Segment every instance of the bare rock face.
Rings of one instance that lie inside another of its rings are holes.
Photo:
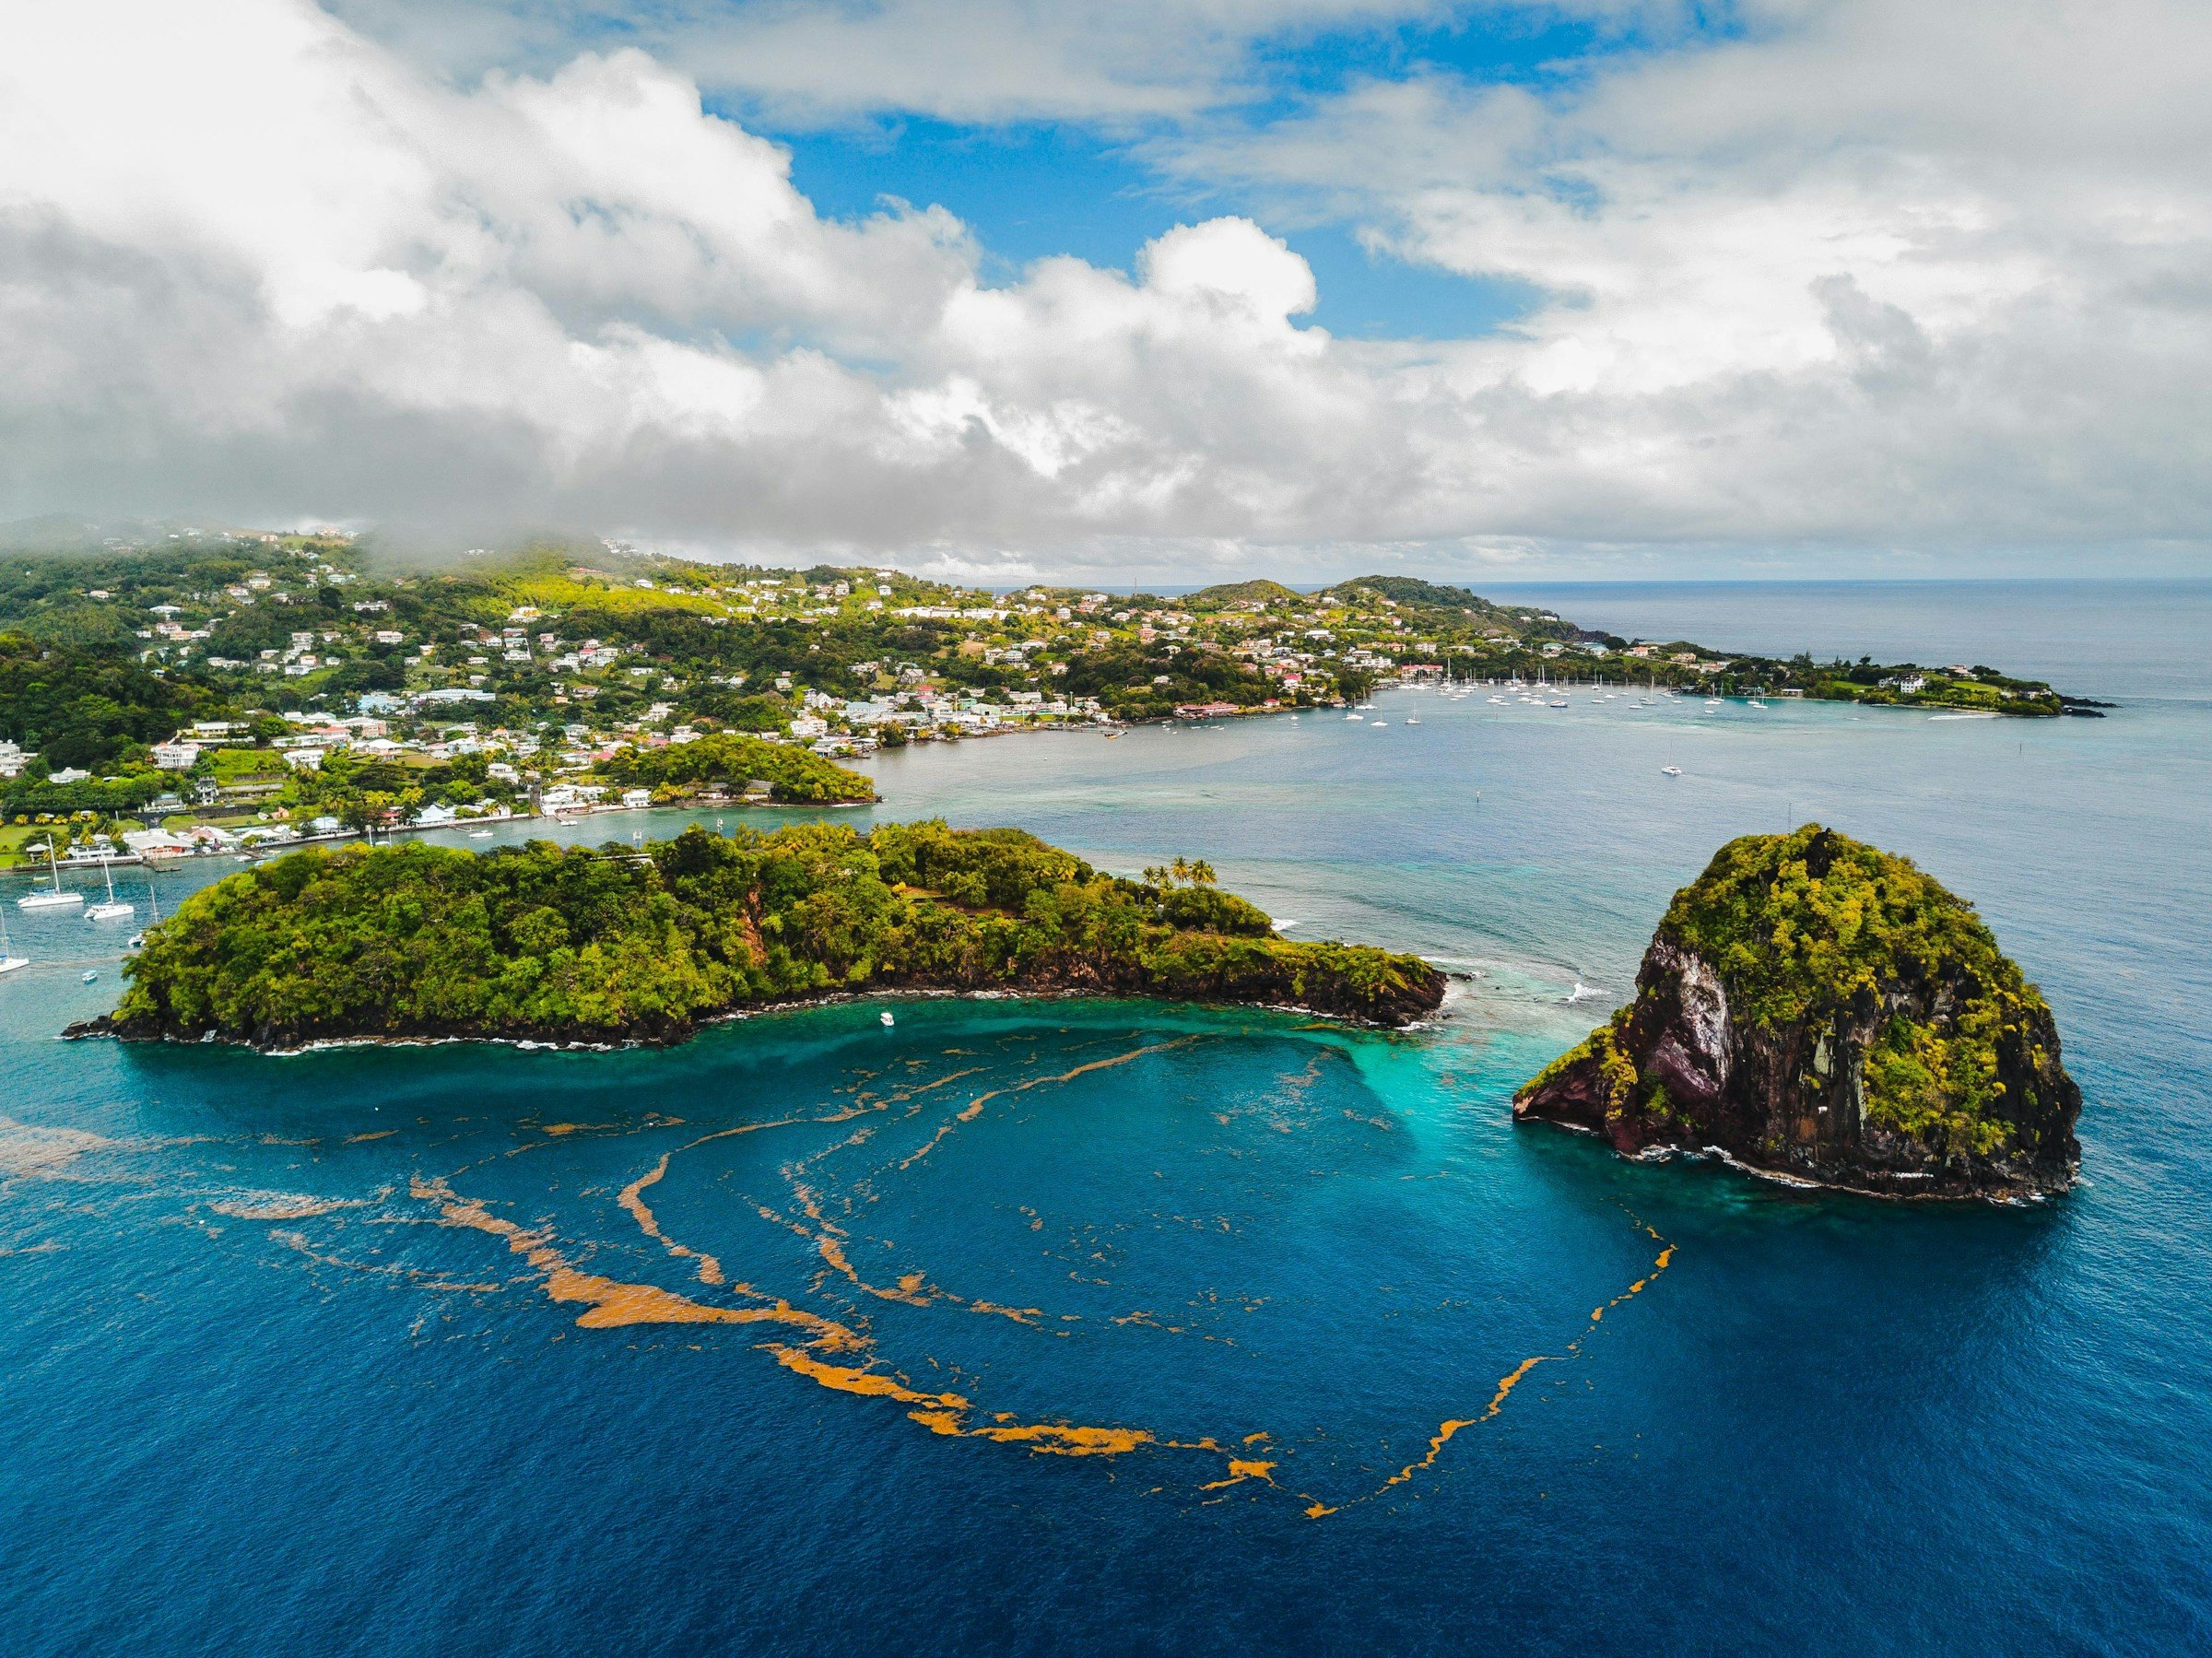
[[[1906,861],[1813,825],[1784,837],[1747,837],[1724,846],[1698,882],[1677,894],[1642,961],[1633,1002],[1519,1091],[1515,1119],[1549,1121],[1595,1132],[1626,1155],[1664,1147],[1722,1151],[1746,1165],[1808,1181],[1892,1195],[2014,1198],[2066,1191],[2077,1172],[2079,1091],[2064,1071],[2052,1012],[1970,907]]]

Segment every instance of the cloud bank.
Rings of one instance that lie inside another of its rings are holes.
[[[1150,53],[1103,8],[957,7],[1008,41],[956,77],[900,45],[947,8],[747,12],[728,29],[678,16],[653,46],[583,50],[529,15],[502,12],[468,50],[533,65],[459,75],[301,0],[232,0],[218,9],[97,0],[0,6],[0,515],[70,511],[404,522],[464,535],[527,522],[773,555],[843,551],[941,568],[1169,572],[1590,558],[1759,557],[1775,547],[1877,564],[1900,547],[1941,559],[2194,560],[2212,529],[2212,23],[2196,6],[1756,1],[1730,36],[1612,53],[1540,85],[1483,85],[1432,68],[1352,82],[1259,119],[1237,112],[1252,40],[1371,8],[1232,4],[1171,8]],[[1144,152],[1168,174],[1295,215],[1333,214],[1394,258],[1527,282],[1544,299],[1512,329],[1468,341],[1347,341],[1312,324],[1313,273],[1253,217],[1220,216],[1162,234],[1120,271],[1055,257],[994,286],[971,230],[943,210],[896,205],[857,221],[826,218],[793,186],[783,149],[701,106],[707,86],[843,108],[1014,109],[1012,86],[1093,120],[1148,119]]]

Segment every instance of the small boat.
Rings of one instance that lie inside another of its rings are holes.
[[[489,829],[480,829],[468,832],[467,838],[474,840],[492,839],[493,831]]]
[[[81,982],[88,984],[96,982],[99,976],[97,970],[87,970],[81,976]]]
[[[1347,719],[1356,722],[1359,720],[1361,716],[1356,710],[1347,714]]]
[[[103,860],[103,871],[107,879],[107,897],[105,900],[88,907],[85,911],[86,920],[93,922],[131,918],[135,913],[135,905],[117,899],[114,891],[112,866]]]
[[[1663,774],[1672,777],[1678,777],[1684,774],[1680,766],[1667,765],[1661,768]]]
[[[1508,706],[1507,699],[1501,696],[1493,695],[1487,700],[1492,705]]]
[[[887,1029],[895,1026],[895,1019],[893,1014],[888,1010],[879,1013],[879,1023]]]
[[[1564,709],[1570,706],[1569,701],[1563,698],[1556,698],[1549,700],[1548,706],[1557,709]]]
[[[4,911],[0,911],[0,975],[29,966],[29,958],[16,956],[6,934]]]
[[[1408,725],[1418,725],[1421,723],[1419,717],[1413,715],[1408,715],[1403,723]]]
[[[1755,709],[1765,709],[1768,705],[1756,696],[1747,700],[1747,707]]]
[[[18,908],[26,911],[81,905],[84,900],[80,893],[63,890],[59,882],[57,866],[51,837],[42,848],[49,858],[53,887],[51,891],[34,891],[18,900]]]
[[[1388,723],[1382,720],[1378,719],[1371,722],[1371,726],[1379,727],[1385,726]]]

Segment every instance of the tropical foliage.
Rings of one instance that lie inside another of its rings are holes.
[[[1370,947],[1281,940],[1244,900],[1206,888],[1119,879],[1017,829],[954,830],[935,821],[857,831],[818,823],[724,838],[697,829],[644,848],[564,849],[544,841],[481,855],[429,845],[302,851],[203,888],[147,935],[114,1021],[124,1034],[223,1037],[280,1045],[339,1035],[504,1035],[585,1041],[677,1037],[712,1015],[749,1005],[867,988],[1068,989],[1213,1000],[1294,1003],[1393,1023],[1437,1003],[1441,980],[1425,962]]]
[[[1866,1055],[1864,1076],[1866,1118],[1925,1138],[1940,1129],[1949,1144],[1987,1151],[2010,1134],[1999,1081],[1999,1045],[2048,1017],[2048,1007],[1971,908],[1909,861],[1812,824],[1786,836],[1746,836],[1724,845],[1698,881],[1677,894],[1659,929],[1714,966],[1738,1015],[1764,1027],[1828,1018],[1849,1007],[1892,1007]]]
[[[771,798],[788,803],[815,804],[874,800],[877,793],[870,778],[805,749],[734,733],[717,733],[689,743],[650,748],[626,747],[604,764],[605,775],[623,784],[686,794],[710,784],[742,790],[755,779],[771,783]]]

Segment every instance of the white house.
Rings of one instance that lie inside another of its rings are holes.
[[[154,765],[160,770],[185,771],[192,770],[201,753],[201,744],[190,741],[172,741],[152,746],[150,752]]]

